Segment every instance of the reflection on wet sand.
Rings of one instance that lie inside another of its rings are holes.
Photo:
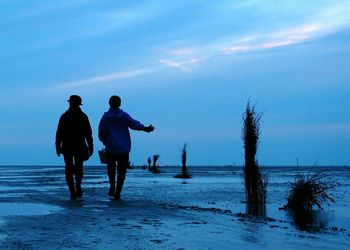
[[[252,216],[260,218],[266,218],[266,205],[264,204],[247,204],[246,207],[246,215]]]
[[[312,210],[296,211],[288,210],[286,213],[292,224],[294,224],[296,229],[309,232],[319,232],[323,229],[327,228],[328,226],[328,217],[327,213],[324,212],[319,210]]]

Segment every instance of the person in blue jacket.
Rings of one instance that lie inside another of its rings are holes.
[[[99,140],[104,144],[107,157],[107,169],[110,186],[108,194],[109,196],[113,196],[117,199],[120,199],[120,196],[124,182],[129,161],[129,153],[131,149],[131,140],[129,130],[130,129],[148,132],[148,133],[154,131],[154,127],[152,125],[146,126],[134,119],[127,113],[120,109],[121,103],[121,97],[114,95],[109,98],[109,110],[105,112],[100,121],[98,131]],[[117,184],[115,184],[116,168],[117,170]],[[118,165],[117,168],[116,161]]]

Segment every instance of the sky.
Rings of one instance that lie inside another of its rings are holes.
[[[350,27],[350,1],[346,0],[243,0],[239,1],[219,0],[187,0],[167,1],[163,0],[111,1],[92,0],[54,1],[0,0],[0,165],[63,165],[63,157],[57,157],[54,145],[58,119],[68,107],[67,100],[71,94],[79,94],[83,100],[82,110],[88,115],[93,131],[95,153],[85,165],[100,165],[97,151],[103,147],[97,137],[99,120],[107,109],[110,95],[119,95],[122,99],[122,109],[145,125],[153,124],[157,129],[151,134],[132,130],[131,161],[137,165],[146,164],[148,156],[159,154],[159,165],[181,165],[181,148],[187,143],[188,165],[244,165],[244,150],[241,136],[242,116],[248,101],[255,105],[256,111],[262,114],[260,142],[257,157],[261,166],[278,165],[302,165],[350,165]]]

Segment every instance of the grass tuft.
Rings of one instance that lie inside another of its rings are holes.
[[[256,159],[255,159],[259,142],[260,130],[260,124],[261,114],[256,113],[254,105],[252,107],[248,101],[247,105],[246,110],[243,115],[242,137],[244,145],[245,153],[245,157],[244,178],[246,198],[246,202],[250,204],[266,204],[266,199],[268,179],[266,175],[262,175]]]
[[[151,169],[152,173],[159,173],[161,172],[158,168],[156,163],[160,156],[157,154],[155,155],[153,155],[153,164]]]
[[[313,173],[304,174],[298,173],[294,180],[291,184],[290,189],[286,197],[288,203],[281,209],[304,210],[310,210],[315,206],[322,210],[323,209],[322,204],[327,204],[328,206],[335,201],[331,193],[339,184],[339,183],[329,179],[327,181],[327,177],[326,171],[321,169]]]
[[[175,175],[174,177],[177,178],[183,178],[185,179],[192,178],[187,172],[187,167],[186,163],[187,159],[187,151],[186,146],[187,148],[187,143],[185,143],[183,148],[182,151],[181,157],[182,167],[182,173],[180,174]]]

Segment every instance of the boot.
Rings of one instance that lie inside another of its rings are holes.
[[[76,196],[80,198],[81,197],[83,196],[83,192],[81,186],[82,185],[77,183],[76,186]]]
[[[69,182],[69,183],[67,182],[70,193],[71,197],[69,198],[72,200],[76,200],[77,198],[76,192],[74,187],[74,183],[73,182]]]
[[[115,172],[111,172],[113,171],[109,172],[108,173],[108,174],[110,186],[108,194],[110,196],[114,196],[115,194]]]
[[[114,196],[116,200],[117,198],[118,200],[120,199],[120,195],[122,190],[125,178],[125,176],[120,176],[118,175],[117,179],[116,192]]]
[[[76,194],[78,198],[79,196],[79,198],[83,196],[83,191],[81,187],[81,185],[83,177],[83,173],[82,168],[77,168],[76,171],[75,175],[76,187]]]

